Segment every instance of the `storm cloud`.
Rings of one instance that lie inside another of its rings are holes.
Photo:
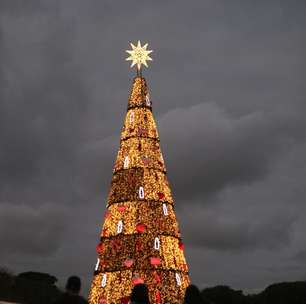
[[[176,204],[176,210],[184,240],[192,279],[200,287],[217,284],[227,284],[250,291],[262,288],[273,281],[305,279],[305,184],[306,176],[305,61],[306,5],[301,1],[175,1],[124,2],[67,0],[63,1],[20,1],[2,0],[0,6],[0,266],[5,266],[16,272],[30,270],[49,272],[59,277],[61,285],[71,273],[82,275],[86,292],[89,286],[96,255],[95,250],[105,205],[133,74],[124,61],[124,52],[130,41],[143,40],[152,47],[154,61],[144,73],[149,85],[163,153]]]

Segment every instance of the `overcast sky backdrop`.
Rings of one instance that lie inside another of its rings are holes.
[[[124,60],[128,43],[140,39],[153,49],[153,61],[144,73],[149,84],[163,152],[172,188],[193,282],[202,287],[224,284],[250,292],[259,290],[272,282],[298,280],[306,280],[306,186],[306,88],[305,84],[306,56],[306,1],[240,0],[171,1],[31,0],[0,0],[0,266],[5,266],[16,273],[31,270],[51,273],[58,277],[62,286],[68,275],[75,274],[82,276],[87,293],[96,259],[95,248],[97,244],[128,97],[134,72]]]

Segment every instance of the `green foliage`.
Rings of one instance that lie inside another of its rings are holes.
[[[29,304],[50,304],[54,302],[58,298],[61,293],[54,283],[58,280],[55,277],[47,274],[35,272],[26,272],[15,276],[5,269],[0,269],[0,300],[22,303]]]
[[[299,282],[281,283],[273,284],[268,287],[263,291],[258,294],[254,295],[244,295],[242,291],[238,290],[239,291],[234,290],[227,286],[218,286],[204,289],[201,293],[204,300],[206,304],[306,304],[306,282],[302,281],[303,282]]]
[[[242,291],[236,291],[227,286],[215,286],[217,287],[208,288],[204,289],[201,293],[202,296],[206,303],[213,304],[226,304],[245,304],[249,303],[246,296],[244,295],[243,295]]]

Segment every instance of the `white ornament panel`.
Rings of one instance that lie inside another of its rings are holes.
[[[147,106],[151,106],[150,97],[149,93],[147,93],[146,98],[146,104]]]
[[[155,250],[159,250],[160,248],[160,241],[158,237],[156,237],[154,241],[154,248]]]
[[[181,286],[182,282],[181,284],[181,278],[179,274],[177,273],[175,274],[177,285],[180,286]]]
[[[101,284],[102,287],[105,287],[107,282],[107,275],[105,274],[103,274]]]
[[[129,158],[127,155],[124,159],[124,169],[127,169],[129,165]]]
[[[166,215],[167,217],[168,213],[168,209],[166,204],[163,204],[163,211],[164,215]]]
[[[100,261],[99,257],[97,260],[97,262],[95,266],[95,271],[97,271],[99,267]]]
[[[133,110],[130,114],[130,123],[132,124],[133,123],[135,118],[135,114]]]
[[[144,199],[144,191],[143,187],[140,187],[139,190],[139,197],[140,199]]]
[[[121,233],[123,228],[123,224],[122,220],[119,220],[118,224],[117,225],[117,233]]]

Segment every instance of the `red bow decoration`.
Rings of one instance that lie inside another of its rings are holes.
[[[146,225],[145,225],[142,223],[138,223],[136,226],[136,231],[139,233],[143,233],[146,229]]]
[[[127,206],[123,205],[119,205],[117,208],[118,211],[120,212],[124,212],[127,208]]]
[[[99,243],[96,247],[96,249],[97,253],[101,253],[103,251],[104,247],[102,243]]]
[[[184,250],[184,244],[181,242],[179,242],[179,248],[180,250]]]
[[[160,192],[157,193],[160,200],[164,199],[165,197],[164,193]]]
[[[161,263],[161,259],[157,257],[151,257],[150,260],[151,265],[160,265]]]
[[[143,279],[139,277],[134,277],[132,280],[133,284],[135,285],[144,283]]]
[[[124,265],[129,268],[134,264],[134,260],[132,259],[128,259],[124,261]]]

